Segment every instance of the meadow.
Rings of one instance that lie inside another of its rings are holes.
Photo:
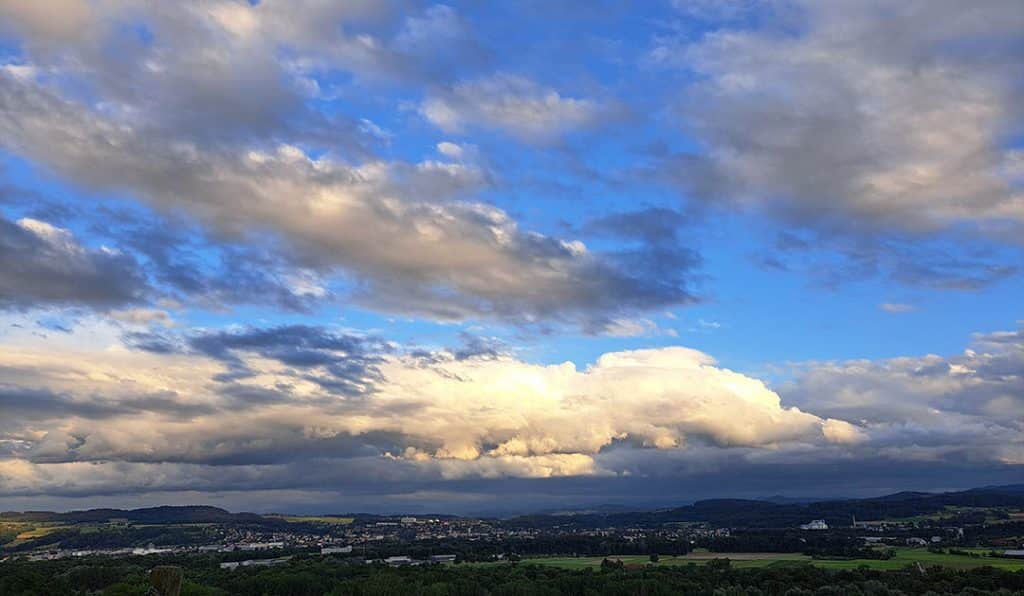
[[[288,515],[267,515],[266,517],[282,519],[288,522],[295,523],[315,523],[339,525],[345,525],[353,523],[354,517],[326,516],[310,516]]]
[[[887,570],[901,569],[909,565],[938,566],[954,569],[970,569],[987,566],[1010,571],[1024,570],[1024,560],[996,558],[985,555],[976,558],[963,555],[930,552],[926,549],[897,548],[894,556],[888,560],[866,559],[816,559],[797,553],[710,553],[706,551],[699,551],[678,557],[662,556],[657,563],[651,563],[647,555],[631,555],[600,557],[543,557],[524,559],[522,563],[550,566],[567,569],[599,568],[604,558],[621,561],[626,566],[653,564],[665,566],[696,564],[704,564],[716,559],[729,559],[731,566],[739,568],[757,568],[808,565],[829,569],[854,569],[865,567],[872,569]]]

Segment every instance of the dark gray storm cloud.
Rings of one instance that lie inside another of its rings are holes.
[[[587,231],[601,235],[610,235],[633,240],[641,240],[651,244],[668,244],[676,242],[681,229],[687,224],[692,223],[691,219],[679,211],[662,207],[651,207],[641,210],[616,213],[593,219],[584,226]]]
[[[104,228],[104,234],[119,241],[121,245],[139,256],[151,278],[164,290],[165,295],[181,303],[200,307],[219,308],[242,304],[263,304],[290,311],[308,311],[316,305],[335,298],[329,290],[321,286],[319,278],[311,272],[298,270],[275,250],[273,243],[268,241],[263,246],[222,244],[204,236],[202,232],[184,222],[156,217],[136,217],[130,224]]]
[[[337,333],[318,327],[296,325],[262,329],[251,329],[234,332],[219,332],[196,335],[187,339],[190,349],[227,363],[232,372],[225,379],[235,380],[252,374],[239,357],[239,353],[257,354],[298,370],[319,368],[326,372],[325,376],[301,375],[304,379],[313,381],[325,388],[340,395],[353,395],[371,390],[373,383],[380,375],[376,367],[387,348],[381,341],[371,338]]]
[[[750,256],[754,263],[763,268],[771,270],[803,273],[815,285],[831,289],[840,288],[848,284],[874,278],[882,278],[897,284],[919,288],[960,291],[979,291],[1000,283],[1020,273],[1021,269],[1015,262],[1015,250],[997,244],[973,242],[970,250],[958,245],[956,238],[910,238],[891,235],[873,234],[865,236],[837,235],[812,231],[803,233],[785,232],[777,234],[775,240]]]
[[[739,453],[723,458],[647,459],[647,465],[635,465],[632,469],[650,472],[627,477],[517,478],[471,478],[444,480],[427,468],[400,461],[383,461],[375,457],[331,458],[310,452],[303,459],[283,465],[238,463],[209,466],[184,463],[162,465],[122,463],[96,472],[97,481],[118,474],[124,484],[98,482],[95,486],[68,485],[54,489],[45,496],[21,489],[4,494],[4,503],[19,509],[32,509],[31,504],[54,503],[46,508],[84,508],[73,499],[89,504],[101,495],[107,504],[146,502],[158,495],[162,502],[175,502],[183,496],[194,499],[194,490],[216,496],[217,502],[236,510],[279,511],[283,502],[290,502],[289,512],[445,512],[497,515],[517,514],[545,509],[620,504],[637,508],[679,506],[695,500],[729,495],[739,498],[763,498],[776,495],[799,497],[871,497],[907,490],[953,490],[1018,483],[1019,469],[982,463],[911,461],[881,457],[855,463],[832,460],[796,463],[774,463],[749,460]],[[164,476],[159,492],[138,492],[153,471]]]
[[[82,305],[104,309],[142,301],[149,290],[147,279],[140,266],[131,256],[114,251],[82,247],[68,231],[36,220],[24,219],[16,223],[0,216],[0,307],[26,308],[44,305],[71,306]]]
[[[165,415],[173,418],[188,419],[217,412],[216,408],[202,404],[186,403],[173,391],[135,395],[114,400],[106,399],[99,394],[84,397],[55,392],[44,388],[33,389],[12,385],[0,385],[0,407],[11,416],[9,422],[14,422],[15,415],[21,421],[37,421],[52,420],[61,416],[78,417],[93,420],[102,420],[113,417],[144,413]]]
[[[315,383],[331,394],[338,396],[356,396],[372,390],[374,383],[380,379],[379,365],[383,355],[392,350],[386,343],[373,337],[341,333],[314,326],[292,325],[267,328],[252,328],[229,331],[201,332],[184,335],[165,330],[131,331],[123,334],[122,339],[128,347],[157,354],[200,354],[221,361],[228,369],[212,378],[222,385],[217,391],[243,404],[286,402],[293,398],[291,382],[282,380],[273,388],[247,386],[236,383],[257,374],[245,362],[245,358],[254,355],[280,363],[289,368],[283,377],[290,377],[292,381],[303,380]]]
[[[306,312],[316,305],[337,298],[315,272],[298,269],[278,252],[273,243],[236,245],[221,244],[172,214],[157,214],[141,208],[128,209],[102,203],[86,206],[60,203],[50,196],[34,193],[24,219],[17,223],[0,218],[0,259],[4,260],[6,276],[0,285],[0,303],[22,307],[47,305],[104,309],[129,304],[171,302],[192,307],[222,309],[241,304],[261,304],[284,310]],[[78,239],[59,225],[83,225],[93,242],[110,248],[95,249],[82,246]],[[10,194],[22,195],[25,190],[10,186]]]

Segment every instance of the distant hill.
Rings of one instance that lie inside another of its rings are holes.
[[[772,497],[768,499],[709,499],[678,507],[645,511],[627,510],[622,505],[603,505],[585,509],[552,511],[509,518],[500,523],[512,527],[556,527],[658,526],[675,522],[699,522],[721,527],[771,528],[794,527],[814,519],[824,519],[830,526],[849,527],[854,517],[859,521],[902,518],[934,514],[949,506],[968,507],[1024,507],[1024,484],[1004,486],[993,486],[944,493],[904,492],[867,499],[835,499],[805,502],[801,500]],[[214,506],[164,506],[136,509],[95,509],[60,513],[46,511],[0,512],[0,521],[80,523],[104,523],[112,519],[122,519],[138,524],[231,523],[270,525],[287,524],[282,518],[251,513],[233,513]],[[353,517],[360,523],[368,523],[397,517],[371,514],[342,514],[343,517]],[[451,515],[417,513],[417,518],[455,518]]]
[[[13,521],[80,523],[103,523],[113,519],[124,519],[134,523],[157,524],[206,523],[263,523],[267,519],[259,515],[250,513],[232,513],[220,508],[211,506],[160,506],[156,507],[127,510],[117,509],[95,509],[60,513],[44,511],[12,512],[0,513],[0,520]]]
[[[555,509],[538,512],[539,514],[555,516],[568,516],[588,514],[600,514],[625,513],[642,511],[644,510],[619,504],[605,504],[588,507],[582,507],[574,509]]]
[[[979,489],[971,489],[976,491],[999,492],[1009,494],[1024,494],[1024,484],[1013,484],[1015,485],[994,486],[978,488]]]
[[[763,500],[723,499],[702,500],[686,506],[643,512],[590,512],[573,515],[527,515],[506,520],[507,524],[514,527],[544,527],[565,526],[588,527],[623,526],[653,526],[676,522],[701,522],[720,527],[772,528],[791,527],[816,519],[823,519],[831,526],[851,526],[854,516],[859,521],[904,518],[938,513],[948,506],[969,507],[1024,507],[1024,484],[979,488],[956,492],[940,493],[904,492],[868,499],[845,499],[808,502],[775,502]]]

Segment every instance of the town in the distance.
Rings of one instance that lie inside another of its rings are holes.
[[[194,586],[267,585],[273,574],[295,573],[309,566],[377,578],[383,569],[435,567],[439,572],[456,567],[497,574],[499,569],[592,570],[600,574],[642,569],[765,570],[857,570],[864,572],[905,569],[914,576],[943,570],[1001,570],[1019,582],[1024,570],[1024,484],[945,493],[904,492],[875,498],[821,501],[712,499],[668,509],[633,511],[611,506],[587,510],[548,512],[504,518],[478,518],[443,515],[378,515],[351,513],[308,515],[233,513],[212,506],[158,507],[131,510],[105,509],[65,512],[6,512],[0,515],[0,593],[18,593],[10,582],[27,573],[73,580],[87,568],[95,571],[84,580],[105,593],[131,593],[132,577],[140,590],[147,571],[157,565],[178,565],[197,577]],[[126,592],[108,589],[121,582]]]

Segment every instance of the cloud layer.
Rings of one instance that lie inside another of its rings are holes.
[[[651,59],[693,70],[700,79],[686,91],[681,111],[686,129],[705,145],[706,152],[692,161],[678,163],[678,175],[694,194],[765,205],[792,220],[849,232],[866,229],[933,230],[968,222],[997,234],[999,220],[1024,222],[1024,197],[1021,193],[1021,153],[1013,140],[1020,134],[1022,97],[1017,75],[1022,67],[1020,48],[1024,17],[1013,0],[976,3],[913,1],[900,3],[845,1],[831,2],[773,2],[771,18],[752,19],[765,25],[752,30],[729,24],[694,43],[666,38],[656,45]]]
[[[151,333],[133,332],[124,337],[131,348],[116,340],[104,351],[75,348],[76,339],[114,333],[117,327],[103,324],[87,333],[75,332],[65,340],[18,340],[19,347],[0,350],[0,395],[6,414],[0,439],[9,448],[10,492],[51,490],[12,475],[46,478],[49,471],[75,470],[75,462],[113,463],[154,464],[153,473],[166,464],[223,465],[231,469],[279,465],[316,455],[343,460],[377,459],[422,468],[417,474],[446,479],[469,477],[547,477],[622,473],[602,466],[599,456],[610,449],[685,450],[693,443],[728,448],[772,449],[793,444],[856,444],[864,438],[854,425],[784,406],[778,396],[758,380],[716,366],[708,355],[680,347],[606,354],[581,371],[572,364],[535,365],[492,350],[393,352],[375,338],[309,327],[285,327],[201,333],[189,336],[166,335],[158,342]]]
[[[973,461],[995,461],[1020,466],[1024,461],[1024,331],[976,334],[972,347],[960,355],[949,357],[932,355],[876,361],[853,361],[808,364],[796,381],[780,389],[795,404],[814,404],[815,412],[848,420],[863,427],[880,450],[907,458],[935,461],[958,457]]]
[[[991,469],[1024,465],[1021,419],[1024,340],[1019,331],[978,335],[971,350],[952,358],[930,356],[873,362],[807,363],[779,395],[757,379],[719,367],[707,354],[681,347],[608,353],[583,370],[571,364],[534,365],[493,349],[395,351],[390,343],[352,332],[298,326],[164,334],[162,344],[138,330],[118,340],[120,325],[95,321],[88,332],[72,332],[55,341],[17,335],[0,352],[0,400],[6,415],[0,429],[4,497],[45,493],[79,495],[109,492],[264,489],[302,488],[317,491],[347,487],[372,492],[506,478],[626,477],[640,472],[679,477],[752,465],[779,466],[885,460],[902,465],[943,465],[964,458]],[[298,478],[310,460],[329,462],[334,472]],[[111,344],[100,352],[83,344],[104,336]]]
[[[650,495],[720,496],[743,484],[758,497],[828,479],[817,494],[908,488],[899,479],[988,483],[1020,473],[1024,338],[1019,331],[976,335],[962,355],[927,355],[940,325],[960,335],[1017,318],[1024,207],[1022,60],[1024,13],[1014,0],[691,2],[648,3],[641,11],[575,2],[469,7],[406,2],[57,0],[47,4],[0,0],[0,502],[103,495],[194,502],[222,493],[334,503],[332,495],[361,495],[359,503],[465,501],[513,494],[524,502]],[[846,360],[775,365],[821,351]],[[908,356],[886,359],[896,333]],[[802,271],[813,283],[806,288],[785,273]],[[855,292],[827,293],[855,281]],[[854,487],[860,469],[873,476]]]
[[[486,79],[461,82],[448,91],[426,101],[420,111],[430,122],[446,132],[455,133],[463,132],[467,125],[478,125],[499,129],[513,136],[529,142],[548,143],[556,140],[565,134],[590,127],[611,115],[608,110],[592,100],[564,97],[556,91],[519,76],[500,74]]]
[[[15,222],[0,218],[0,307],[29,308],[44,305],[86,305],[102,309],[142,301],[148,289],[146,279],[138,264],[129,256],[107,248],[91,249],[82,246],[69,231],[35,219],[23,218]]]
[[[0,132],[6,149],[31,158],[73,182],[100,193],[126,193],[160,211],[196,220],[222,243],[235,246],[272,245],[290,265],[344,280],[356,301],[377,309],[449,320],[477,317],[529,323],[541,319],[568,320],[592,327],[623,313],[693,301],[695,297],[682,276],[636,275],[576,240],[563,240],[521,229],[509,214],[476,198],[491,185],[489,171],[478,163],[449,156],[413,162],[372,158],[366,144],[378,142],[375,125],[310,109],[320,91],[310,88],[302,69],[327,59],[362,73],[362,60],[389,62],[388,52],[376,52],[370,38],[356,37],[347,48],[318,41],[324,22],[280,18],[272,1],[254,6],[226,2],[190,4],[166,12],[144,5],[126,7],[76,2],[66,17],[82,20],[66,27],[42,26],[34,12],[16,3],[3,6],[32,63],[5,66],[0,74]],[[478,101],[479,113],[501,127],[526,114],[546,118],[528,107],[512,105],[538,94],[558,112],[548,118],[561,122],[575,119],[562,112],[589,109],[586,101],[559,100],[522,79],[496,79],[498,97]],[[365,9],[327,11],[323,19],[340,27],[347,19],[384,18]],[[149,31],[142,41],[113,25],[129,18]],[[126,44],[123,58],[113,59],[105,49],[108,44]],[[420,34],[436,22],[406,23]],[[413,44],[408,27],[393,43]],[[551,122],[540,122],[535,132],[553,130]]]

